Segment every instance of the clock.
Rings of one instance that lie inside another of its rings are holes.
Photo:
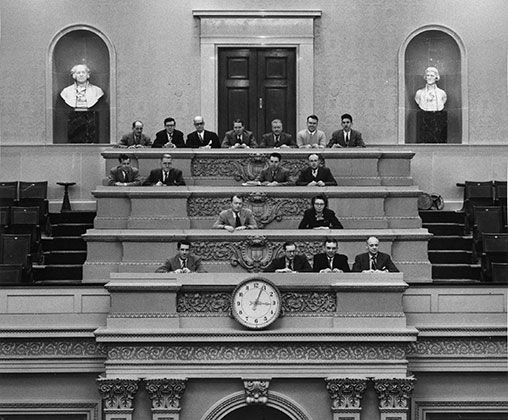
[[[281,295],[277,287],[271,282],[262,278],[251,278],[240,283],[235,289],[232,295],[232,313],[234,318],[241,324],[246,327],[253,329],[261,329],[266,327],[273,323],[280,315],[282,306]]]

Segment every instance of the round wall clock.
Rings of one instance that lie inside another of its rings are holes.
[[[240,283],[235,289],[232,295],[232,313],[234,317],[238,322],[246,327],[253,329],[261,329],[266,327],[273,323],[279,316],[282,308],[281,295],[277,287],[271,282],[265,279],[259,278],[248,279]]]

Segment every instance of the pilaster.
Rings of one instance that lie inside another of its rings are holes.
[[[407,420],[408,418],[409,400],[413,391],[415,382],[415,378],[394,378],[392,379],[378,379],[374,380],[374,389],[378,395],[379,403],[379,408],[381,415],[380,420]]]
[[[138,379],[113,379],[99,378],[97,381],[99,391],[103,400],[103,409],[105,420],[132,420],[133,406],[133,400],[138,388]]]
[[[179,420],[180,412],[180,400],[185,392],[187,379],[183,378],[163,378],[159,379],[145,379],[146,389],[152,401],[152,405],[151,409],[152,415],[152,420]]]
[[[361,401],[367,385],[367,379],[335,378],[326,378],[325,381],[328,392],[332,401],[331,410],[333,414],[333,420],[360,420],[361,405]]]

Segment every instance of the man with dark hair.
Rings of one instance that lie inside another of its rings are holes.
[[[157,273],[165,273],[169,272],[176,273],[192,273],[190,272],[207,273],[202,266],[200,258],[190,254],[191,244],[188,240],[182,240],[177,243],[178,253],[174,257],[167,259],[163,265],[156,270]]]
[[[338,241],[333,238],[326,238],[323,244],[324,252],[314,256],[313,263],[313,271],[320,273],[335,273],[350,272],[347,256],[342,254],[337,253],[338,249]]]
[[[193,123],[196,129],[196,130],[192,132],[187,135],[187,147],[194,148],[221,148],[220,144],[219,139],[216,133],[204,129],[205,125],[205,122],[202,116],[194,116]]]
[[[149,186],[177,186],[186,185],[182,175],[182,171],[178,169],[172,167],[172,158],[170,154],[164,154],[161,159],[161,168],[151,170],[149,177],[146,180],[142,185]]]
[[[123,136],[119,142],[115,147],[122,148],[135,148],[150,147],[151,145],[151,139],[142,133],[144,125],[141,121],[137,120],[132,123],[132,132]]]
[[[353,119],[350,114],[343,114],[341,117],[341,121],[342,129],[333,132],[332,137],[330,141],[327,146],[329,148],[343,148],[362,147],[366,147],[362,137],[361,133],[357,131],[352,129]]]
[[[229,232],[233,232],[236,230],[257,229],[257,223],[251,210],[243,208],[243,198],[238,195],[233,195],[231,198],[231,208],[222,211],[213,226],[214,229],[224,229]]]
[[[296,147],[296,144],[293,138],[290,134],[283,132],[283,125],[281,119],[274,119],[271,123],[272,132],[264,134],[260,143],[259,148],[285,148]]]
[[[296,245],[293,241],[288,241],[283,244],[284,256],[277,258],[273,259],[271,263],[264,269],[264,272],[288,273],[301,272],[311,272],[312,269],[305,255],[296,254]]]
[[[356,255],[352,270],[354,272],[400,272],[392,261],[390,255],[378,251],[379,245],[379,241],[377,237],[372,236],[367,239],[367,246],[366,247],[368,252]]]
[[[261,171],[256,180],[258,181],[260,185],[271,186],[283,186],[290,185],[290,176],[288,170],[280,166],[280,162],[282,158],[280,153],[275,152],[270,154],[269,166]]]
[[[233,130],[227,131],[224,138],[222,142],[222,148],[256,148],[257,144],[256,140],[252,132],[245,130],[245,126],[243,121],[237,118],[233,123]]]
[[[120,164],[117,166],[111,169],[108,178],[108,186],[140,186],[142,182],[138,169],[130,165],[130,157],[126,154],[121,153],[119,156],[118,160]]]
[[[298,132],[296,141],[299,148],[324,148],[326,145],[326,136],[324,132],[317,129],[318,125],[319,118],[315,115],[309,115],[307,118],[307,129],[302,130]]]
[[[310,154],[308,157],[308,167],[300,171],[299,176],[296,182],[296,186],[318,186],[322,187],[327,186],[336,186],[337,183],[331,172],[329,168],[319,165],[319,156],[316,154]]]
[[[175,118],[169,117],[164,120],[164,125],[165,129],[160,131],[156,133],[156,137],[154,142],[152,148],[179,148],[190,147],[185,144],[184,139],[183,133],[175,128],[176,127],[176,123]]]

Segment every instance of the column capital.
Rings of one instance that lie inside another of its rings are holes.
[[[332,401],[332,407],[331,405],[332,412],[355,409],[361,410],[361,400],[366,389],[367,385],[367,379],[335,378],[326,378],[325,381],[328,392]]]
[[[187,379],[181,378],[163,378],[159,379],[145,379],[146,389],[152,401],[152,409],[169,409],[180,410],[180,400],[185,392]]]
[[[105,410],[130,410],[134,407],[132,402],[138,389],[138,379],[125,379],[115,378],[111,379],[107,378],[98,378],[97,381],[99,393],[100,393],[105,405]]]
[[[267,403],[268,399],[268,391],[270,383],[270,379],[243,379],[246,399],[246,403],[250,405],[257,404],[263,405]]]
[[[378,396],[380,405],[379,406],[380,410],[399,411],[397,410],[406,411],[408,408],[408,403],[414,388],[416,380],[413,378],[394,378],[390,379],[374,379],[374,388]]]

